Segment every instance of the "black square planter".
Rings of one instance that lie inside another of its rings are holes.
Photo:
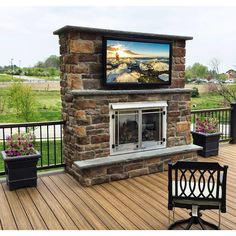
[[[8,157],[7,156],[4,150],[2,152],[3,159],[5,163],[5,168],[7,184],[9,187],[9,191],[14,190],[25,187],[36,187],[37,185],[37,164],[38,160],[41,156],[39,152],[36,151],[36,153],[31,155],[26,156]]]
[[[198,145],[203,147],[203,149],[198,151],[198,155],[205,157],[213,156],[217,156],[218,155],[219,147],[219,143],[220,137],[222,133],[204,133],[196,132],[192,131],[193,143],[194,144]]]

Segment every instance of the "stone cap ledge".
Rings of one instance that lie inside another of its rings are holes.
[[[109,29],[105,29],[88,27],[76,26],[67,25],[53,32],[54,35],[59,35],[68,32],[72,31],[77,32],[81,32],[98,33],[108,35],[110,34],[115,35],[120,35],[135,36],[139,36],[153,38],[167,39],[186,40],[191,40],[194,38],[190,36],[170,35],[168,35],[152,33],[146,33],[129,31],[113,30]]]
[[[192,144],[188,145],[178,146],[172,147],[168,147],[168,148],[152,150],[134,153],[124,154],[106,157],[87,160],[81,161],[74,161],[76,162],[72,163],[80,169],[88,169],[97,167],[110,165],[122,163],[126,163],[139,160],[152,159],[150,158],[174,155],[186,153],[193,152],[200,150],[203,148],[197,145]]]
[[[101,95],[121,95],[126,94],[124,95],[141,94],[164,94],[183,93],[189,93],[193,90],[192,89],[178,88],[169,88],[167,89],[155,89],[147,90],[149,89],[137,90],[71,90],[70,92],[72,95],[79,96]]]

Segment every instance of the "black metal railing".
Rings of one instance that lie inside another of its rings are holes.
[[[220,138],[220,141],[230,141],[231,139],[230,129],[231,125],[231,107],[226,107],[228,108],[207,109],[201,110],[195,110],[191,111],[191,124],[192,122],[191,130],[195,130],[196,120],[198,118],[209,117],[216,118],[219,122],[219,130],[222,134]]]
[[[48,122],[33,122],[27,123],[5,124],[0,124],[0,151],[5,150],[6,144],[6,137],[15,133],[32,132],[35,136],[35,149],[41,153],[41,158],[38,163],[37,169],[40,170],[54,168],[64,167],[63,148],[63,142],[62,138],[63,134],[63,121],[52,121]],[[5,174],[4,168],[4,164],[2,158],[0,160],[0,176]]]

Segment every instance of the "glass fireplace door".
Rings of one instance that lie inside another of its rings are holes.
[[[166,146],[166,120],[167,102],[145,102],[140,103],[119,103],[111,105],[111,123],[110,127],[111,133],[111,154],[117,154],[147,150],[161,148]],[[157,106],[160,104],[162,106]]]
[[[162,118],[163,113],[162,109],[154,109],[152,110],[143,110],[142,113],[142,126],[141,130],[142,134],[142,148],[150,148],[154,147],[163,143],[163,121],[162,123],[163,118],[163,116]]]
[[[138,111],[134,111],[130,110],[132,111],[119,111],[115,112],[115,130],[114,134],[115,136],[115,147],[116,151],[134,150],[138,148],[139,134],[139,130],[138,126],[139,122],[139,116]]]

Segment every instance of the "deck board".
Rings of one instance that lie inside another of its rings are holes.
[[[132,229],[137,230],[167,229],[169,224],[168,219],[167,199],[168,195],[167,190],[167,172],[163,172],[150,175],[89,187],[83,187],[72,177],[68,174],[64,173],[47,176],[43,176],[38,179],[38,184],[37,188],[28,188],[10,192],[5,182],[0,183],[0,229],[8,230],[21,229],[52,229],[56,230],[65,229],[71,230],[80,229],[94,229],[98,230],[115,229]],[[220,147],[220,152],[218,157],[204,158],[198,158],[202,161],[215,161],[229,166],[227,184],[227,213],[221,215],[221,229],[236,229],[236,145],[222,144]],[[218,210],[207,210],[203,212],[203,218],[217,224],[218,220]],[[189,211],[182,209],[176,209],[176,219],[181,219],[189,217]],[[198,226],[194,226],[193,229],[198,229]]]
[[[33,229],[33,228],[25,211],[15,191],[8,191],[6,184],[3,184],[3,189],[5,193],[10,207],[16,222],[17,226],[19,229],[28,230]]]

